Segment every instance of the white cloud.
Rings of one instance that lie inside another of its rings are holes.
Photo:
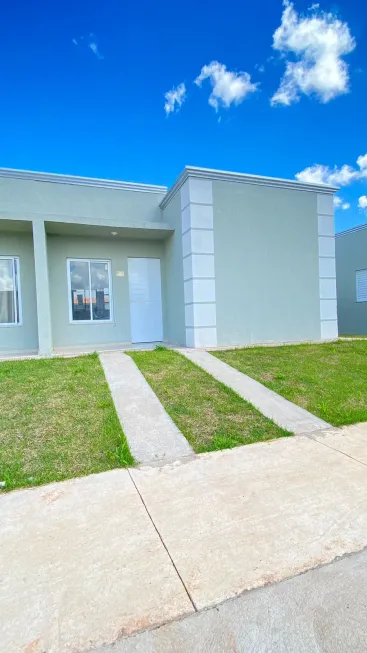
[[[337,209],[348,210],[350,207],[350,203],[344,201],[341,197],[337,196],[334,196],[333,199],[334,204],[334,208]]]
[[[79,39],[73,38],[72,41],[76,46],[86,47],[90,49],[94,54],[100,60],[104,59],[103,55],[100,53],[96,39],[94,33],[90,33],[86,36],[80,36]]]
[[[367,154],[358,157],[357,162],[357,168],[353,168],[352,166],[345,164],[339,168],[335,165],[334,169],[324,165],[316,164],[306,168],[302,171],[296,174],[295,176],[298,181],[320,184],[326,184],[340,186],[345,186],[355,181],[367,178]]]
[[[209,100],[209,104],[217,111],[220,106],[228,108],[232,103],[236,105],[242,102],[247,95],[256,91],[258,84],[251,82],[251,76],[246,72],[237,72],[228,71],[225,65],[213,60],[210,64],[202,67],[200,75],[195,80],[195,84],[201,87],[204,80],[209,79],[212,86],[212,91]]]
[[[348,93],[349,76],[348,67],[342,57],[352,51],[355,47],[355,41],[350,32],[348,25],[337,18],[334,14],[321,11],[318,5],[312,5],[308,11],[312,12],[309,16],[299,15],[294,8],[293,3],[288,0],[283,0],[284,8],[280,25],[273,34],[273,48],[285,56],[288,52],[295,57],[296,61],[286,60],[286,69],[278,89],[271,99],[271,104],[276,105],[280,104],[288,106],[295,102],[299,101],[301,94],[309,95],[315,94],[324,104],[338,95]]]
[[[184,101],[186,97],[186,87],[184,83],[182,83],[173,88],[165,94],[165,98],[166,102],[165,101],[164,109],[167,115],[172,112],[179,109]]]
[[[102,59],[104,58],[99,51],[96,41],[93,40],[88,43],[88,46],[97,57],[98,59]]]
[[[362,195],[364,196],[359,197],[358,202],[358,207],[362,209],[367,209],[367,197],[366,195]]]

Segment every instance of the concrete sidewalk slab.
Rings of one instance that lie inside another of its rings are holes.
[[[112,647],[104,647],[92,653],[300,653],[365,653],[367,649],[366,615],[367,611],[367,551],[352,556],[286,581],[244,595],[213,608],[127,639],[122,639]]]
[[[111,642],[124,635],[190,613],[193,609],[185,590],[126,470],[118,470],[37,488],[12,492],[0,497],[0,653],[76,653]]]
[[[281,427],[293,433],[298,434],[306,433],[330,427],[328,423],[277,394],[260,383],[203,350],[180,349],[179,351],[190,360],[202,368],[214,377],[232,389],[244,399],[252,404],[263,414]]]
[[[193,460],[157,468],[132,469],[132,476],[163,539],[190,595],[198,609],[208,607],[250,589],[281,580],[330,561],[348,552],[358,551],[367,545],[367,476],[365,466],[305,436],[298,436],[198,456]]]
[[[193,450],[186,439],[167,413],[131,357],[122,352],[104,352],[99,355],[117,412],[132,453],[136,461],[143,463],[172,461],[178,458],[193,455]]]
[[[345,454],[362,463],[367,465],[367,423],[366,422],[339,428],[317,431],[313,434],[310,434],[313,439],[335,450]]]

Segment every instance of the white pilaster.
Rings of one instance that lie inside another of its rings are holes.
[[[182,244],[183,256],[185,308],[186,343],[187,347],[208,347],[217,346],[214,245],[212,184],[211,180],[195,179],[189,177],[181,187]]]
[[[321,339],[325,340],[337,338],[338,334],[337,311],[336,286],[335,247],[334,214],[333,196],[328,194],[318,193],[317,198],[318,225],[319,261],[320,314]]]

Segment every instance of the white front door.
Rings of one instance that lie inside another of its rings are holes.
[[[145,342],[159,342],[163,340],[162,312],[160,259],[150,258],[128,258],[128,265],[129,290],[130,308],[131,341],[134,343]]]

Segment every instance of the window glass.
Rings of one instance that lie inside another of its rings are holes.
[[[109,276],[109,266],[107,262],[101,262],[91,261],[91,281],[92,303],[93,320],[110,320],[110,299]]]
[[[20,324],[20,303],[18,263],[18,259],[10,257],[11,258],[0,258],[0,324]]]
[[[70,269],[71,302],[72,308],[72,319],[76,321],[83,320],[91,320],[90,292],[89,263],[85,261],[69,261]]]

